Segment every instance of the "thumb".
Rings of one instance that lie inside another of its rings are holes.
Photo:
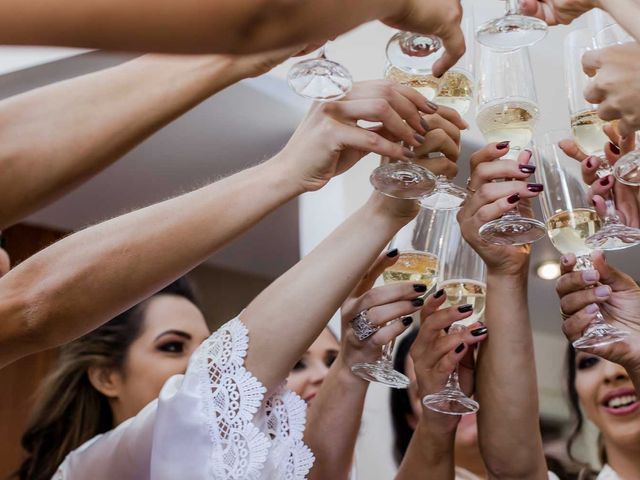
[[[353,296],[358,297],[362,295],[373,287],[377,278],[388,268],[395,263],[399,258],[399,250],[394,248],[385,253],[381,254],[370,268],[365,274],[353,291]]]
[[[594,266],[598,271],[600,275],[600,283],[611,286],[612,291],[621,291],[626,290],[635,286],[635,282],[629,277],[607,263],[603,251],[594,251],[592,254],[592,259]]]

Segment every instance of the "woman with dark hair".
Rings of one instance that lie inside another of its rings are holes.
[[[136,306],[121,314],[94,331],[62,347],[57,364],[41,386],[22,441],[27,456],[16,475],[22,480],[49,480],[67,454],[87,441],[114,428],[136,414],[159,395],[162,386],[171,376],[185,372],[190,354],[210,334],[192,291],[186,280],[182,277]]]

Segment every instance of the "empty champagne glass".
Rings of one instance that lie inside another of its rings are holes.
[[[483,261],[468,243],[463,239],[458,222],[453,222],[444,245],[440,260],[441,265],[437,288],[445,290],[446,298],[442,308],[454,306],[471,305],[473,309],[473,313],[470,317],[452,324],[449,330],[450,334],[473,324],[482,318],[485,307],[486,285],[486,267]],[[464,394],[459,385],[458,372],[457,367],[449,377],[443,390],[434,394],[426,395],[421,402],[428,408],[443,413],[454,415],[462,415],[476,412],[480,406],[476,401]]]
[[[445,211],[441,212],[422,208],[417,217],[399,231],[390,244],[390,248],[399,248],[399,257],[394,265],[385,270],[383,277],[385,284],[400,282],[423,283],[427,288],[426,296],[436,282],[440,263],[439,258],[443,242],[452,223],[455,219],[455,215]],[[395,340],[383,347],[382,357],[374,363],[357,363],[352,366],[353,373],[366,380],[380,383],[395,388],[406,388],[410,383],[408,378],[393,368],[392,356]]]
[[[508,52],[500,52],[481,46],[478,70],[477,105],[476,121],[487,142],[509,142],[509,151],[502,159],[516,160],[518,156],[530,143],[539,114],[533,74],[527,48]],[[501,217],[482,226],[479,235],[488,242],[501,245],[519,245],[531,243],[543,237],[546,233],[544,224],[538,220],[521,216],[517,207]]]
[[[640,186],[640,147],[627,153],[617,160],[613,168],[613,173],[617,180],[624,184],[634,186]],[[597,48],[604,48],[614,45],[621,45],[626,43],[635,42],[635,39],[617,24],[610,24],[596,33],[595,40],[595,44]],[[636,144],[638,144],[638,136],[636,133]]]
[[[540,41],[546,36],[548,29],[547,24],[542,20],[533,17],[521,15],[521,11],[517,0],[506,0],[506,12],[504,16],[489,21],[481,25],[476,32],[476,36],[479,43],[496,50],[513,50],[530,46]]]
[[[582,179],[580,164],[564,154],[557,144],[567,137],[568,131],[552,131],[536,138],[535,153],[537,158],[536,181],[544,184],[545,188],[541,195],[541,203],[543,214],[546,220],[549,238],[556,249],[563,255],[574,254],[577,260],[575,270],[587,270],[594,269],[591,259],[591,250],[587,243],[587,238],[597,232],[601,226],[601,220],[588,198],[587,189]],[[582,337],[572,343],[575,348],[586,348],[602,346],[622,340],[627,334],[609,325],[599,311],[596,317],[584,332]]]
[[[612,169],[605,156],[604,149],[609,140],[602,128],[608,123],[597,116],[597,106],[589,103],[585,100],[583,92],[588,82],[588,78],[582,68],[582,56],[587,51],[593,49],[593,38],[588,28],[573,30],[565,37],[565,76],[567,87],[573,137],[580,149],[587,155],[597,156],[600,161],[600,167],[597,172],[598,177],[606,177],[612,173]],[[602,228],[587,239],[587,244],[592,248],[597,248],[607,250],[615,250],[627,248],[640,243],[640,229],[629,227],[621,222],[616,210],[612,191],[605,197],[606,211]]]
[[[319,50],[319,54],[316,58],[305,60],[298,62],[292,66],[288,73],[288,82],[291,88],[298,94],[303,97],[318,101],[332,101],[340,99],[350,91],[353,85],[353,80],[349,71],[342,64],[326,59],[324,44]]]

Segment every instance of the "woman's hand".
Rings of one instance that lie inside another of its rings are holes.
[[[588,75],[594,78],[585,91],[585,99],[592,104],[599,104],[598,111],[598,116],[605,120],[611,120],[620,119],[617,129],[622,136],[631,136],[636,130],[640,130],[640,45],[636,42],[631,42],[621,45],[616,45],[601,49],[589,51],[584,54],[582,61],[584,70]]]
[[[468,396],[474,393],[474,350],[473,346],[487,338],[487,328],[480,322],[455,332],[444,333],[452,323],[468,318],[473,312],[461,312],[455,307],[438,310],[446,299],[446,294],[441,290],[427,300],[421,312],[422,322],[419,333],[411,348],[410,354],[413,361],[417,380],[417,388],[420,398],[438,392],[443,389],[450,375],[459,364],[459,379],[461,388]],[[440,414],[425,408],[422,414],[428,416],[430,427],[437,428],[444,432],[455,430],[459,420],[458,416]]]
[[[541,19],[551,26],[561,24],[568,24],[581,15],[594,8],[599,8],[599,4],[598,0],[521,0],[520,4],[523,14],[536,17]]]
[[[436,109],[419,93],[410,87],[398,85],[389,81],[356,82],[353,89],[343,100],[327,103],[315,103],[283,150],[275,158],[281,167],[280,174],[291,180],[299,183],[301,191],[313,191],[323,187],[331,178],[347,170],[368,153],[375,153],[392,158],[410,160],[416,156],[413,152],[397,143],[400,139],[407,145],[418,147],[423,143],[426,130],[422,125],[420,112],[433,113]],[[379,126],[365,128],[358,125],[358,121],[377,122]]]
[[[628,332],[629,337],[625,340],[601,347],[589,349],[592,353],[623,366],[630,372],[640,373],[640,289],[633,278],[607,264],[603,252],[593,252],[592,257],[595,270],[573,271],[576,261],[575,255],[564,256],[561,263],[562,275],[557,282],[556,290],[560,298],[561,310],[568,318],[564,321],[563,330],[570,342],[580,337],[591,321],[595,318],[598,307],[606,320],[616,327]]]
[[[640,227],[640,188],[618,183],[613,175],[600,178],[597,173],[602,161],[597,156],[588,156],[581,151],[574,140],[566,139],[559,143],[560,148],[570,157],[580,162],[582,171],[583,180],[590,185],[589,194],[599,215],[604,218],[606,211],[605,201],[604,197],[613,191],[618,215],[624,224],[635,227]],[[616,131],[610,123],[603,128],[610,140],[604,147],[605,156],[610,165],[614,165],[620,157],[635,149],[635,136],[632,135],[623,139]]]
[[[463,237],[485,261],[489,273],[513,275],[520,274],[526,275],[530,250],[529,245],[517,246],[494,245],[483,240],[478,233],[481,226],[490,221],[498,218],[518,205],[522,216],[533,217],[529,199],[539,195],[544,186],[538,184],[525,182],[535,170],[535,166],[529,164],[531,152],[524,150],[516,161],[506,160],[494,161],[506,154],[509,146],[502,143],[488,145],[471,156],[472,174],[469,183],[469,188],[472,193],[464,203],[458,215]],[[511,180],[497,183],[492,181],[506,178]]]
[[[413,321],[410,315],[421,309],[424,302],[422,298],[427,288],[422,284],[398,283],[372,288],[376,280],[383,272],[387,268],[393,265],[397,261],[399,251],[395,249],[379,257],[371,268],[365,275],[341,307],[342,321],[341,349],[338,359],[343,362],[346,367],[351,368],[355,363],[366,362],[374,362],[380,358],[383,346],[393,340],[407,329]],[[369,322],[380,329],[365,340],[358,340],[350,324],[352,320],[362,311],[366,311]]]

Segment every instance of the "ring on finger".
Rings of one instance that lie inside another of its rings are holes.
[[[359,313],[350,321],[350,325],[355,335],[358,340],[363,341],[370,337],[380,329],[380,327],[373,324],[368,320],[368,308]]]
[[[476,190],[472,188],[471,187],[471,177],[468,177],[466,181],[466,188],[471,194],[475,194],[476,192]]]
[[[560,307],[560,314],[563,321],[567,320],[572,315],[566,314]]]

